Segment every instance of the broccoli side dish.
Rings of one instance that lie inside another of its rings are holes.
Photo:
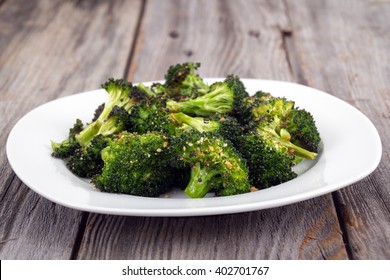
[[[109,79],[101,86],[107,93],[107,101],[96,108],[89,123],[85,124],[78,118],[69,130],[67,138],[60,142],[51,141],[53,157],[63,160],[71,172],[77,176],[90,179],[95,188],[106,192],[148,197],[158,197],[175,188],[182,189],[189,198],[202,198],[210,193],[216,196],[226,196],[242,194],[274,186],[296,178],[297,174],[293,170],[293,166],[304,160],[312,160],[317,157],[321,138],[314,119],[310,112],[296,106],[294,101],[272,95],[260,90],[253,95],[249,95],[244,85],[238,76],[228,75],[223,81],[207,84],[197,71],[201,63],[188,62],[170,66],[165,75],[165,81],[147,86],[143,84],[133,84],[122,79]]]

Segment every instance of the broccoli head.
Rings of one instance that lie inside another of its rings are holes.
[[[288,148],[281,146],[275,146],[273,142],[257,134],[252,133],[243,135],[239,138],[237,147],[239,151],[246,160],[249,171],[250,179],[252,185],[259,189],[267,188],[272,186],[277,185],[295,178],[297,175],[292,169],[294,156],[290,154]]]
[[[114,137],[113,135],[103,136],[105,135],[98,135],[93,138],[88,147],[84,148],[80,146],[69,158],[67,162],[67,166],[71,172],[78,176],[86,178],[90,178],[97,174],[100,174],[103,166],[103,161],[101,157],[101,151],[106,147],[113,141]]]
[[[319,144],[321,140],[319,132],[316,125],[313,117],[311,113],[303,109],[295,108],[291,112],[289,117],[286,123],[286,130],[290,133],[291,137],[291,142],[298,146],[308,150],[316,153],[318,152]]]
[[[190,179],[188,184],[185,189],[185,193],[191,198],[203,198],[209,191],[214,191],[217,196],[225,196],[249,192],[250,187],[247,168],[245,162],[229,141],[224,139],[217,134],[213,133],[200,133],[197,131],[193,130],[185,133],[172,140],[171,151],[175,160],[177,165],[186,166],[191,168]]]
[[[95,120],[86,126],[80,133],[76,135],[76,140],[82,147],[86,147],[90,142],[97,134],[102,132],[101,127],[108,118],[115,106],[123,109],[129,112],[132,105],[136,102],[135,98],[129,95],[130,91],[132,87],[132,84],[127,82],[122,79],[115,79],[111,78],[103,84],[102,83],[102,88],[104,88],[108,94],[108,99],[105,103],[103,109],[100,109],[100,113],[98,117],[95,116]]]
[[[175,177],[174,170],[167,165],[168,161],[167,151],[168,143],[166,137],[156,133],[135,134],[126,132],[118,134],[116,140],[108,146],[102,150],[101,155],[104,165],[101,174],[96,175],[92,181],[97,188],[106,192],[123,193],[138,196],[154,197],[164,193],[171,188]]]
[[[166,135],[173,135],[178,127],[175,121],[166,110],[166,108],[156,99],[148,103],[144,103],[135,105],[132,109],[131,113],[130,118],[131,123],[128,131],[137,133],[141,134],[149,132],[157,132]]]
[[[213,132],[218,134],[225,139],[227,139],[235,145],[237,142],[237,138],[241,136],[245,129],[235,118],[228,115],[223,115],[221,116],[217,115],[209,118],[203,117],[192,117],[186,114],[180,112],[171,114],[171,117],[181,126],[182,130],[187,130],[193,129],[199,132]]]
[[[251,127],[258,131],[256,132],[269,142],[273,142],[273,147],[282,146],[288,149],[291,154],[308,159],[314,159],[318,154],[307,149],[294,143],[298,143],[298,141],[293,141],[292,136],[288,128],[293,129],[298,134],[298,126],[294,124],[294,120],[299,120],[299,117],[294,118],[296,109],[294,107],[295,103],[284,98],[272,97],[268,95],[263,95],[259,97],[251,97],[255,100],[251,102],[253,105],[251,110],[252,116]],[[317,130],[314,125],[313,129]],[[256,100],[258,98],[261,100]]]
[[[244,108],[243,105],[248,94],[239,78],[235,76],[229,76],[222,82],[217,82],[211,85],[209,91],[205,94],[192,99],[190,99],[180,102],[172,100],[168,100],[166,106],[172,112],[182,112],[191,115],[207,117],[217,114],[221,114],[230,113],[237,114]]]
[[[79,119],[78,118],[72,128],[69,129],[69,133],[67,139],[59,143],[52,141],[51,140],[52,154],[53,157],[65,159],[72,155],[75,151],[81,147],[79,143],[76,141],[75,137],[83,128],[83,124],[81,120]]]
[[[163,90],[166,97],[172,99],[179,100],[196,97],[196,96],[204,94],[208,89],[209,87],[197,73],[197,69],[200,67],[200,63],[185,62],[187,63],[178,64],[170,66],[165,76],[165,81],[164,85],[156,87],[157,91],[162,92]]]

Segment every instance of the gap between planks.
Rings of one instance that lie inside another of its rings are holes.
[[[288,62],[289,69],[295,81],[306,86],[310,86],[308,80],[305,76],[301,63],[300,57],[295,42],[294,34],[293,21],[290,14],[288,5],[287,0],[282,0],[286,13],[289,23],[289,28],[285,28],[279,27],[281,35],[284,50],[285,50],[287,62]],[[333,203],[337,217],[338,222],[348,259],[353,259],[352,251],[350,247],[346,228],[343,222],[341,210],[340,206],[340,202],[337,198],[334,192],[331,195]]]
[[[124,79],[128,78],[130,74],[130,70],[132,65],[133,59],[138,42],[140,35],[141,31],[142,23],[144,16],[147,3],[147,0],[143,0],[141,6],[138,17],[138,20],[134,36],[132,43],[127,61],[127,63],[124,71],[123,76]]]
[[[134,55],[142,24],[142,20],[144,15],[147,0],[142,0],[141,7],[138,15],[138,19],[132,43],[129,52],[126,65],[123,74],[123,78],[125,79],[129,73],[131,65]],[[89,212],[83,212],[82,217],[76,237],[72,250],[70,257],[71,260],[77,260],[87,225],[90,214]],[[0,0],[0,4],[1,6],[2,0]]]

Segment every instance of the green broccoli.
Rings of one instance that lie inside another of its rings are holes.
[[[191,167],[190,179],[185,189],[185,193],[191,198],[203,198],[209,191],[214,191],[217,196],[225,196],[250,192],[250,185],[248,175],[248,171],[245,162],[229,141],[224,139],[217,134],[213,133],[200,133],[197,131],[194,130],[180,134],[178,137],[172,139],[172,144],[170,147],[171,155],[173,162],[172,166],[183,167]]]
[[[286,123],[286,130],[290,133],[291,137],[291,142],[298,146],[302,147],[312,152],[318,153],[319,145],[321,138],[313,117],[311,113],[303,109],[295,108],[291,111],[289,118]]]
[[[295,103],[284,98],[271,97],[264,94],[259,100],[256,100],[256,95],[253,99],[256,101],[252,102],[252,117],[251,126],[257,130],[257,133],[265,139],[272,141],[274,146],[282,146],[288,149],[290,153],[303,158],[310,159],[314,159],[317,155],[317,154],[293,143],[291,135],[287,127],[294,128],[294,131],[298,133],[298,126],[294,125],[294,120],[299,120],[299,118],[294,118],[296,109],[294,107]],[[313,121],[312,131],[317,131]],[[304,135],[310,135],[308,133]]]
[[[201,117],[192,117],[180,112],[171,114],[171,117],[181,126],[182,130],[187,130],[194,129],[199,132],[213,132],[218,134],[224,138],[230,141],[235,145],[237,142],[237,138],[241,136],[245,132],[245,128],[233,117],[226,115],[217,115],[213,117],[209,118]]]
[[[288,181],[297,177],[296,173],[292,171],[294,156],[290,153],[288,148],[280,145],[275,145],[275,142],[271,140],[255,133],[249,133],[239,137],[237,143],[237,148],[238,150],[246,160],[249,171],[249,174],[251,185],[259,189],[267,188]]]
[[[102,86],[108,94],[108,99],[105,103],[104,107],[100,114],[96,119],[96,120],[86,126],[80,133],[76,135],[76,140],[82,147],[86,147],[94,137],[100,133],[105,132],[100,128],[110,115],[112,110],[116,107],[121,107],[128,112],[132,106],[136,101],[134,97],[129,96],[130,91],[133,85],[121,79],[116,80],[111,78],[106,82]],[[112,129],[111,125],[106,127]]]
[[[103,161],[101,157],[101,151],[111,143],[114,139],[114,135],[103,136],[105,135],[98,135],[93,138],[88,147],[84,148],[80,147],[74,151],[67,161],[67,165],[70,171],[76,175],[82,177],[86,178],[90,178],[97,174],[100,174],[103,166]]]
[[[243,106],[248,95],[244,86],[238,77],[230,75],[222,82],[217,82],[211,85],[209,91],[205,94],[196,98],[186,100],[182,102],[178,102],[173,100],[168,100],[166,106],[172,112],[182,112],[191,115],[207,117],[217,114],[223,114],[228,113],[237,114],[247,107]]]
[[[170,189],[173,185],[175,174],[175,170],[167,165],[169,157],[167,152],[168,142],[166,137],[156,133],[134,134],[126,132],[119,133],[116,140],[101,151],[101,155],[104,165],[101,174],[95,175],[92,181],[97,188],[103,191],[108,192],[121,193],[139,196],[153,197],[164,193]]]
[[[121,79],[115,79],[111,78],[101,86],[108,92],[108,100],[96,109],[91,123],[84,127],[79,125],[78,124],[77,131],[72,137],[62,142],[58,143],[52,141],[53,156],[65,158],[71,156],[73,151],[80,146],[86,148],[94,137],[98,135],[106,135],[118,133],[129,129],[131,108],[137,104],[147,103],[154,93],[142,84],[134,86],[132,84]]]
[[[52,154],[53,157],[65,159],[72,155],[75,151],[76,150],[81,147],[79,143],[76,141],[75,137],[83,128],[83,124],[81,120],[79,119],[78,118],[72,128],[69,129],[68,138],[60,143],[55,142],[51,140]]]
[[[129,132],[133,132],[141,134],[149,132],[157,132],[166,135],[175,134],[178,127],[175,121],[166,110],[166,108],[160,103],[158,99],[154,99],[156,100],[146,103],[138,104],[133,107],[130,115],[131,123],[128,130]]]
[[[187,63],[178,64],[170,66],[165,76],[165,82],[163,85],[159,84],[155,84],[152,88],[154,88],[157,92],[164,93],[165,97],[171,99],[177,100],[177,101],[190,98],[193,98],[199,95],[203,95],[204,93],[208,91],[209,87],[203,80],[196,72],[199,67],[200,67],[200,63],[185,62]]]

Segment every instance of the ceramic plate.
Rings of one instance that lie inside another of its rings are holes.
[[[71,173],[62,160],[51,157],[50,140],[61,141],[67,137],[68,131],[77,118],[89,123],[96,107],[105,101],[107,95],[102,89],[73,95],[49,102],[33,110],[20,119],[9,135],[6,148],[9,161],[17,176],[31,189],[51,201],[75,209],[98,213],[141,216],[192,216],[234,213],[257,210],[285,205],[322,195],[334,191],[358,181],[372,172],[378,166],[381,156],[382,148],[378,132],[366,116],[345,102],[319,90],[292,83],[266,80],[242,79],[249,93],[253,94],[258,90],[267,91],[276,96],[282,96],[295,101],[296,105],[312,112],[322,138],[319,155],[315,161],[304,161],[295,167],[299,177],[287,182],[261,191],[227,197],[208,197],[200,199],[187,199],[182,191],[173,191],[164,197],[156,198],[148,198],[119,194],[103,193],[93,187],[88,180],[81,179]],[[209,84],[218,79],[206,79]]]

